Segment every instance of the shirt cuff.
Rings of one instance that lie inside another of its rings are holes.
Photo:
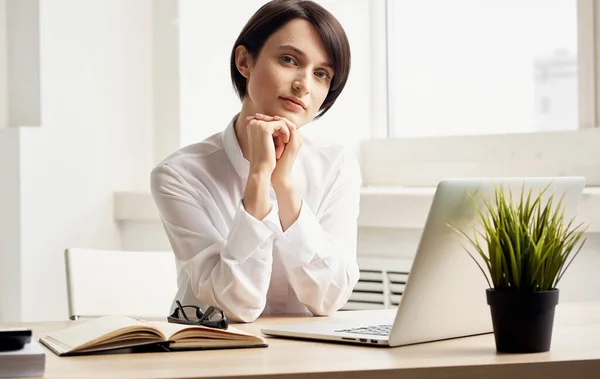
[[[275,233],[275,238],[279,236],[283,235],[283,232],[279,215],[279,210],[276,202],[272,203],[272,208],[269,213],[262,221],[267,227]]]
[[[284,254],[295,258],[297,266],[310,264],[316,254],[320,252],[324,245],[324,236],[322,228],[303,198],[298,219],[283,233],[281,237],[276,240],[276,244]]]
[[[232,258],[241,263],[245,261],[252,253],[258,249],[263,250],[272,250],[272,239],[274,232],[263,222],[258,220],[248,213],[240,202],[230,230],[227,242],[227,250]]]

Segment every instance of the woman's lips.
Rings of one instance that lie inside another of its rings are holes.
[[[296,112],[300,112],[304,110],[303,106],[289,99],[281,97],[282,102],[285,108],[291,111]]]

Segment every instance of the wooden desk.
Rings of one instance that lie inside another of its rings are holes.
[[[256,377],[283,378],[295,377],[310,378],[429,378],[503,378],[545,378],[600,378],[600,303],[558,304],[551,350],[547,353],[516,355],[497,355],[492,334],[396,348],[370,347],[269,338],[269,348],[206,351],[67,357],[58,357],[48,350],[45,378],[198,378],[202,377],[223,378]],[[312,321],[319,322],[327,318],[285,317],[265,317],[252,324],[237,325],[241,329],[257,334],[264,325]],[[22,326],[32,328],[36,339],[48,332],[65,327],[69,322],[6,324],[1,326]],[[355,316],[357,312],[341,312],[329,319],[343,319]],[[386,311],[362,311],[365,316],[373,312],[390,312]]]

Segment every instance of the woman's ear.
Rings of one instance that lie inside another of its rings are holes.
[[[238,45],[235,51],[235,59],[237,68],[241,75],[247,79],[248,79],[250,75],[251,65],[251,58],[246,47],[242,45]]]

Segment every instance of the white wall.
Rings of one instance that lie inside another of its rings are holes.
[[[0,127],[13,126],[38,126],[40,122],[39,37],[39,0],[22,0],[16,1],[0,0]]]
[[[357,145],[361,139],[369,138],[371,134],[371,88],[372,73],[371,68],[371,46],[374,42],[371,38],[371,26],[370,21],[371,1],[365,0],[319,0],[318,2],[326,8],[340,21],[346,32],[350,43],[352,57],[350,75],[345,88],[334,105],[323,118],[313,122],[306,129],[306,134],[321,138],[331,139],[349,145]]]
[[[153,6],[153,53],[152,57],[153,73],[153,119],[154,129],[153,158],[152,162],[156,164],[180,147],[180,108],[179,51],[179,1],[166,0],[152,0]]]
[[[152,3],[144,0],[89,0],[84,2],[76,0],[52,0],[41,3],[41,53],[42,103],[43,125],[39,128],[21,128],[20,133],[20,195],[21,243],[20,247],[22,320],[65,320],[67,314],[63,251],[66,247],[120,248],[119,231],[113,216],[112,197],[114,191],[126,189],[147,189],[152,159]],[[10,159],[15,153],[0,148],[0,161]],[[19,204],[19,199],[13,191],[4,201]],[[12,251],[16,248],[13,242],[6,249]],[[14,262],[12,269],[19,269]],[[3,296],[0,303],[8,300]]]
[[[211,135],[224,129],[230,120],[240,109],[240,103],[232,87],[229,74],[229,54],[238,35],[249,18],[266,1],[260,0],[231,1],[212,1],[180,0],[180,14],[179,18],[180,32],[181,118],[180,145],[185,145],[200,141]],[[226,14],[227,17],[216,16]]]
[[[39,0],[6,1],[7,70],[8,108],[8,125],[15,126],[39,126],[41,121],[40,110],[40,76],[39,19]]]
[[[20,249],[21,224],[20,209],[19,150],[19,128],[5,128],[0,130],[0,254],[0,320],[14,320],[20,318],[21,302],[20,296],[21,292],[20,282],[21,278]]]
[[[0,128],[6,127],[8,124],[8,100],[7,96],[8,92],[7,65],[7,28],[6,15],[7,11],[6,8],[7,0],[0,0]]]

